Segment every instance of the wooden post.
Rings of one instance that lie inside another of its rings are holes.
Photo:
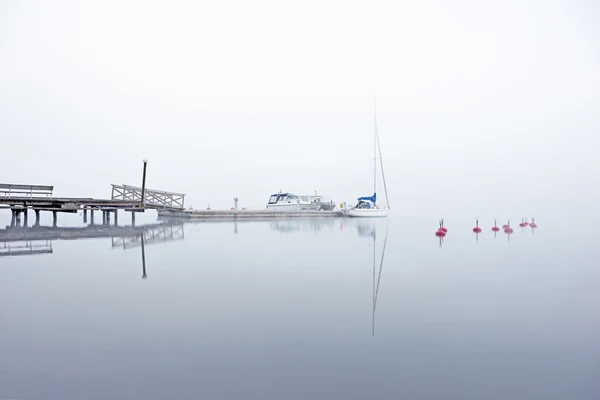
[[[36,219],[35,224],[36,227],[39,227],[40,223],[40,210],[35,210]]]
[[[145,158],[143,161],[143,169],[142,188],[141,199],[141,203],[142,207],[144,205],[145,195],[146,174],[147,162],[147,161]]]
[[[57,227],[57,211],[53,211],[53,227]]]

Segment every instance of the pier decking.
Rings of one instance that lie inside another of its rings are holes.
[[[341,211],[299,211],[287,212],[268,210],[188,210],[159,210],[159,216],[169,218],[180,218],[200,220],[203,219],[209,220],[244,219],[285,219],[308,218],[325,218],[342,217]]]

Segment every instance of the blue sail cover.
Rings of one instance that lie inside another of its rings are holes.
[[[376,193],[374,193],[373,196],[369,197],[359,197],[358,200],[361,201],[370,201],[374,203],[376,203]]]

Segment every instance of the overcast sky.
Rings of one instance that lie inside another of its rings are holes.
[[[54,184],[56,195],[110,197],[110,183],[141,184],[142,158],[149,158],[147,187],[187,193],[187,203],[197,207],[230,207],[234,196],[240,197],[241,206],[262,206],[275,191],[319,192],[345,202],[372,192],[373,101],[377,95],[379,130],[391,205],[399,215],[412,213],[494,215],[538,215],[568,208],[596,207],[600,169],[598,154],[600,117],[600,7],[593,1],[324,1],[192,1],[188,2],[112,1],[0,1],[0,182]]]

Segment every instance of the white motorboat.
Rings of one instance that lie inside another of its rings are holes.
[[[311,196],[302,195],[298,195],[291,193],[283,193],[278,193],[270,196],[266,209],[277,211],[301,211],[305,210],[318,211],[322,204],[315,198],[311,198]]]
[[[388,196],[383,167],[376,117],[376,106],[375,109],[374,132],[374,171],[373,180],[373,196],[359,197],[357,205],[351,206],[346,206],[344,202],[341,210],[343,215],[351,217],[387,217],[390,210]],[[381,173],[383,181],[386,200],[386,204],[382,206],[377,203],[376,186],[377,188],[377,161],[378,157],[380,161]]]

